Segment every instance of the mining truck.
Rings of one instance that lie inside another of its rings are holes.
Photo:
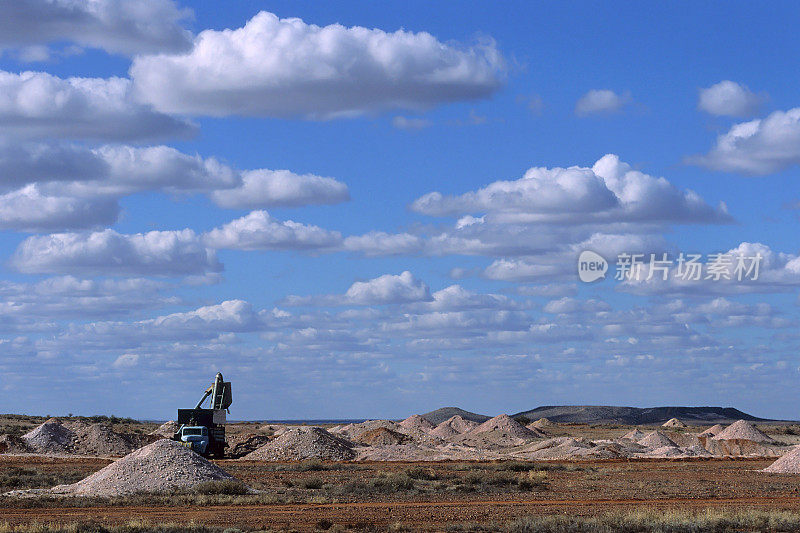
[[[225,381],[221,373],[217,373],[213,382],[205,391],[203,396],[193,409],[179,409],[177,418],[178,428],[172,439],[190,448],[197,453],[206,457],[222,458],[227,446],[225,431],[226,416],[232,402],[231,383]],[[203,403],[210,398],[210,404],[209,408],[203,408]]]

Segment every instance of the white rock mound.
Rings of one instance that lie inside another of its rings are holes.
[[[75,433],[63,425],[57,418],[51,418],[21,437],[31,449],[36,453],[49,454],[65,454],[72,452],[72,445],[75,438]]]
[[[471,431],[478,426],[478,423],[465,419],[459,415],[454,415],[454,416],[442,422],[431,431],[432,435],[445,439]]]
[[[747,440],[755,442],[770,443],[774,442],[774,440],[762,432],[748,421],[742,420],[738,420],[713,437],[713,439],[720,440]]]
[[[662,427],[669,428],[683,428],[687,427],[685,423],[676,418],[672,418],[663,424],[662,423]]]
[[[677,447],[676,443],[663,433],[660,431],[656,430],[647,434],[638,441],[639,444],[653,449],[657,449],[665,447]]]
[[[432,431],[436,426],[432,423],[420,415],[415,414],[398,423],[401,427],[407,430],[424,432],[426,433]]]
[[[355,456],[352,443],[340,437],[331,434],[323,428],[315,427],[297,427],[287,431],[268,443],[243,457],[249,460],[284,461],[292,461],[310,459],[316,459],[336,461],[352,460]]]
[[[724,431],[725,428],[726,427],[720,424],[717,424],[709,428],[698,434],[699,437],[711,437],[715,436]]]
[[[190,488],[206,481],[234,480],[233,476],[176,441],[163,439],[133,452],[78,482],[70,485],[60,485],[51,490],[55,493],[105,497],[141,493],[165,492],[180,489]]]
[[[800,446],[795,446],[794,448],[782,456],[769,466],[763,470],[764,472],[779,473],[788,473],[795,474],[800,473]]]

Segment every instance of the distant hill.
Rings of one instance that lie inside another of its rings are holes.
[[[484,415],[474,413],[455,407],[444,407],[421,415],[424,418],[436,425],[456,415],[459,415],[466,420],[469,420],[480,423],[490,419],[491,417]]]
[[[554,422],[565,423],[612,423],[633,425],[644,424],[660,424],[672,418],[676,418],[688,424],[706,424],[729,423],[741,419],[756,422],[770,420],[753,416],[734,408],[712,407],[663,407],[643,408],[616,406],[542,406],[535,409],[518,413],[513,417],[522,416],[535,420],[545,417]]]

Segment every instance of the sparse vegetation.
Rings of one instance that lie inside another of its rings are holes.
[[[200,484],[193,488],[193,492],[197,494],[210,495],[239,495],[248,494],[251,492],[248,487],[239,481],[231,480],[220,480],[218,481],[208,481]]]
[[[689,533],[749,531],[770,532],[795,531],[800,529],[800,513],[785,511],[731,511],[711,509],[697,513],[674,511],[639,511],[623,514],[616,513],[595,517],[587,517],[556,515],[540,517],[529,517],[502,523],[479,524],[471,523],[450,526],[447,530],[453,532],[550,533],[598,533],[602,532],[639,533],[655,532],[662,533]]]
[[[0,472],[0,492],[12,490],[43,488],[48,488],[56,485],[72,483],[81,479],[88,474],[82,470],[63,470],[50,472],[34,467],[11,467]]]

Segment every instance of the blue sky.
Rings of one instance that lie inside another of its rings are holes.
[[[164,419],[194,400],[218,369],[234,383],[233,419],[400,417],[449,404],[484,413],[515,412],[546,404],[729,405],[763,416],[792,418],[798,372],[798,223],[800,140],[795,2],[772,3],[769,10],[751,3],[678,3],[250,2],[99,1],[77,6],[65,1],[31,0],[0,8],[0,229],[0,383],[3,411],[47,414],[100,413]],[[761,254],[761,277],[749,282],[614,281],[614,263],[620,253]],[[589,248],[612,263],[609,277],[587,285],[577,279],[576,256]]]

